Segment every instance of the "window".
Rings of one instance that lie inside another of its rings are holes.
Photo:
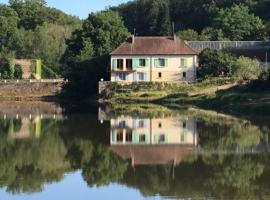
[[[133,59],[126,59],[126,69],[128,70],[132,70],[133,69],[132,60]]]
[[[119,80],[124,80],[122,81],[127,80],[128,77],[126,76],[129,74],[123,73],[118,73]]]
[[[159,138],[158,142],[160,143],[164,143],[165,141],[165,135],[163,134],[159,136]]]
[[[139,59],[139,66],[144,67],[146,66],[146,60],[144,59]]]
[[[159,66],[164,67],[165,67],[165,59],[161,58],[158,59]]]
[[[144,73],[138,73],[138,77],[139,81],[141,81],[145,80],[145,76]]]
[[[161,121],[158,125],[159,128],[162,128],[162,124]]]
[[[122,131],[118,131],[117,134],[117,142],[122,142],[123,140],[123,132]]]
[[[132,131],[130,130],[129,129],[126,133],[126,142],[132,142]]]
[[[117,69],[122,70],[123,70],[123,59],[117,59]]]
[[[121,121],[119,124],[120,129],[121,128],[125,128],[126,126],[126,122],[125,121]]]
[[[144,133],[143,135],[139,135],[139,141],[140,143],[144,143],[146,140],[146,135]]]
[[[144,128],[144,121],[142,120],[140,120],[138,124],[139,129],[140,128]]]
[[[181,142],[185,142],[185,136],[183,132],[181,135]]]
[[[186,78],[186,72],[183,72],[183,78]]]
[[[186,128],[186,122],[183,122],[183,128]]]
[[[187,63],[188,65],[187,60],[186,58],[181,58],[181,67],[187,67]]]
[[[158,78],[162,78],[162,73],[160,71],[158,74]]]

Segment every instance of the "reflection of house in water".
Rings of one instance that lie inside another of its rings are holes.
[[[131,159],[133,165],[148,164],[165,164],[171,162],[176,164],[180,162],[193,152],[198,143],[198,139],[196,127],[196,121],[194,118],[176,117],[146,119],[134,119],[130,117],[122,117],[115,119],[111,119],[111,128],[110,137],[111,149],[121,157],[125,159]]]

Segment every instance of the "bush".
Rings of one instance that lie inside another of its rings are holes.
[[[269,69],[266,69],[262,70],[259,76],[259,80],[264,81],[270,81],[270,70]]]
[[[23,73],[22,67],[20,65],[16,64],[15,63],[14,70],[14,79],[22,79]]]
[[[49,78],[57,78],[58,76],[53,70],[49,68],[44,65],[42,65],[42,74],[41,75],[43,79],[46,78],[44,79]]]
[[[226,51],[222,51],[211,49],[205,49],[199,56],[199,66],[198,73],[202,78],[213,77],[222,77],[220,76],[226,77],[231,76],[232,67],[236,58],[230,53]]]
[[[258,60],[249,58],[248,57],[240,56],[235,62],[233,66],[233,76],[242,81],[246,81],[258,79],[259,76],[261,72],[260,66],[260,62]]]

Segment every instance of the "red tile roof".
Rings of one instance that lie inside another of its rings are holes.
[[[174,162],[177,164],[181,163],[182,161],[187,159],[194,153],[195,149],[195,147],[191,145],[145,145],[147,146],[141,145],[112,145],[109,149],[125,160],[128,159],[132,159],[133,165],[149,165],[166,164]]]
[[[123,43],[116,49],[112,52],[111,51],[111,55],[194,55],[198,54],[198,52],[194,50],[183,40],[178,37],[152,37],[131,36]]]

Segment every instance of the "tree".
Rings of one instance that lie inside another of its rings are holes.
[[[209,77],[230,76],[232,71],[232,67],[234,63],[235,58],[233,55],[226,51],[222,51],[210,49],[205,49],[199,56],[199,67],[198,71],[201,76],[205,78]]]
[[[20,19],[19,23],[19,27],[22,27],[26,29],[26,30],[31,29],[35,29],[38,25],[42,25],[44,23],[45,19],[44,14],[46,2],[43,0],[10,0],[9,3],[11,7],[12,8],[17,12]]]
[[[75,97],[86,96],[97,92],[97,86],[98,82],[101,78],[108,79],[108,74],[107,69],[109,60],[108,55],[111,51],[120,45],[127,37],[129,33],[119,15],[117,12],[107,11],[106,12],[92,13],[84,23],[82,29],[76,30],[67,42],[68,46],[62,58],[63,64],[62,69],[62,73],[65,78],[69,80],[66,90]]]
[[[237,5],[236,4],[230,8],[224,8],[219,11],[218,15],[214,19],[214,28],[222,30],[225,36],[232,40],[264,40],[265,38],[265,27],[261,19],[253,14],[250,14],[249,8],[247,6],[241,5],[243,4]]]
[[[19,19],[16,12],[12,9],[7,6],[3,5],[0,5],[0,52],[5,53],[7,54],[16,49],[17,45],[17,24]]]
[[[178,36],[182,39],[184,40],[191,41],[195,41],[200,40],[199,34],[194,30],[190,29],[186,29],[186,30],[179,31],[175,34]]]
[[[247,80],[254,80],[258,78],[260,74],[261,70],[260,67],[260,63],[258,60],[249,58],[248,57],[240,56],[235,62],[233,66],[232,72],[234,76],[238,78],[240,80],[246,81]]]

